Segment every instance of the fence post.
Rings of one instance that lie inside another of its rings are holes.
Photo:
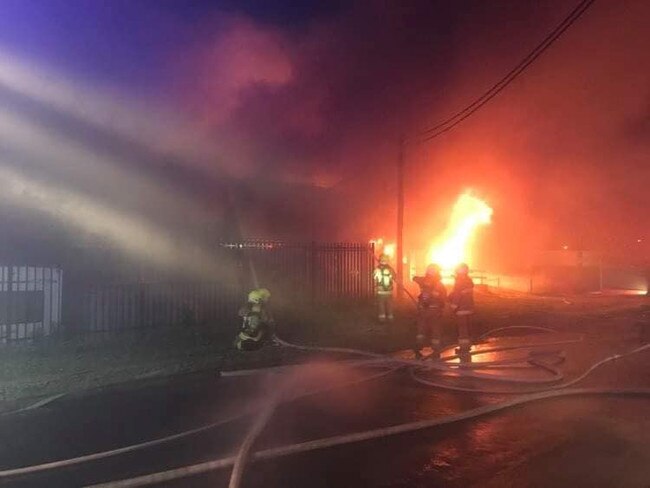
[[[139,316],[137,319],[137,323],[136,327],[144,327],[146,324],[146,314],[145,307],[146,303],[145,298],[145,289],[144,282],[140,279],[138,282],[138,306],[137,308],[139,312]]]
[[[310,299],[312,307],[315,305],[317,290],[316,291],[317,283],[317,246],[315,241],[312,240],[310,248],[310,264],[311,268],[310,277],[310,291],[311,295]]]

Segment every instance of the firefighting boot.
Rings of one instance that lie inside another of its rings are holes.
[[[455,352],[460,358],[462,362],[468,362],[471,358],[471,343],[469,339],[465,338],[461,338],[459,341],[459,346]]]
[[[422,359],[423,357],[422,353],[422,349],[425,345],[426,341],[426,337],[422,334],[417,334],[416,337],[416,345],[413,349],[415,353],[415,358],[418,359]]]
[[[469,353],[471,349],[471,344],[470,340],[465,338],[461,338],[460,340],[459,338],[459,344],[457,348],[456,349],[456,354],[458,354]]]
[[[426,337],[424,334],[418,333],[416,336],[415,341],[416,345],[414,346],[413,350],[415,353],[415,358],[419,360],[424,358],[424,355],[422,353],[422,349],[425,347],[426,343]]]
[[[440,340],[433,339],[431,342],[431,346],[432,352],[430,356],[432,360],[440,359],[440,357],[442,350],[442,345],[440,341]]]

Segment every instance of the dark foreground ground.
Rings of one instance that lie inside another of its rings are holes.
[[[243,486],[252,487],[458,487],[650,487],[650,422],[648,397],[582,397],[548,400],[432,430],[328,449],[252,464],[247,471]],[[285,375],[221,377],[209,372],[161,380],[154,380],[70,395],[36,410],[0,417],[0,465],[3,469],[40,463],[123,446],[192,428],[225,417],[252,405],[259,405]],[[483,405],[507,400],[511,396],[467,394],[425,387],[413,382],[406,372],[397,372],[383,378],[329,391],[279,407],[256,444],[258,449],[451,414]],[[4,486],[74,487],[120,479],[234,454],[250,424],[248,418],[189,438],[110,459],[45,473],[4,480]],[[567,361],[562,367],[568,380],[602,357],[639,346],[639,339],[600,333],[579,344],[566,345]],[[607,364],[579,386],[649,387],[650,352]],[[311,366],[295,388],[318,388],[361,377],[368,372],[337,366]],[[229,469],[157,485],[172,487],[227,487]],[[572,331],[562,335],[576,337]]]
[[[133,329],[116,333],[61,334],[33,342],[0,344],[0,414],[22,408],[53,396],[78,392],[136,380],[171,377],[205,370],[253,368],[300,362],[312,357],[292,350],[265,349],[255,354],[238,354],[230,347],[240,321],[234,316],[230,322]],[[477,293],[478,313],[475,320],[474,335],[498,327],[523,324],[547,326],[559,330],[582,331],[601,337],[640,336],[645,329],[646,340],[650,340],[650,299],[646,297],[546,297],[497,291]],[[280,335],[295,342],[319,345],[353,347],[387,353],[410,347],[414,338],[415,308],[407,299],[398,309],[396,323],[379,327],[373,319],[375,309],[372,303],[338,303],[275,311]],[[454,341],[454,326],[450,316],[444,317],[447,340]]]

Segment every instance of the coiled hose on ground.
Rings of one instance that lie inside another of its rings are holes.
[[[554,363],[530,355],[524,360],[534,367],[538,367],[550,373],[552,377],[545,379],[536,379],[511,376],[492,376],[476,373],[474,369],[508,368],[520,363],[522,359],[483,362],[471,365],[471,369],[464,369],[469,365],[459,364],[464,368],[455,368],[458,375],[521,384],[546,384],[558,382],[563,379],[562,373],[553,366],[564,359],[563,352],[553,351],[547,354]],[[564,389],[579,382],[603,364],[650,348],[650,343],[623,354],[610,356],[596,363],[574,380],[526,394],[505,403],[476,409],[466,413],[469,417],[454,415],[448,416],[448,420],[453,421],[483,415],[524,403],[559,396],[557,390]],[[393,435],[444,423],[444,417],[431,422],[405,424],[356,434],[346,435],[296,445],[293,452],[299,452],[366,440]],[[516,393],[511,390],[501,390],[481,388],[466,388],[434,382],[417,376],[418,369],[428,370],[435,369],[439,371],[452,366],[449,361],[460,359],[458,354],[444,356],[440,361],[429,361],[425,366],[411,365],[410,369],[411,377],[419,383],[440,388],[448,388],[458,391],[481,393]],[[247,462],[250,455],[252,438],[261,433],[257,422],[247,436],[238,453],[230,480],[229,488],[239,488],[243,477],[242,467]],[[579,339],[538,343],[532,343],[484,349],[473,351],[471,355],[480,355],[500,351],[553,346],[582,341],[585,337],[581,335]],[[275,341],[283,346],[303,350],[356,354],[377,358],[377,354],[355,349],[302,346],[290,343],[276,337]],[[547,332],[555,332],[551,329],[537,327],[513,326],[518,329],[530,328]],[[503,327],[482,335],[481,340],[491,334],[510,329]],[[99,486],[107,487],[138,486],[142,485],[116,485],[108,484]],[[392,358],[385,358],[388,363],[395,361],[403,364],[403,360]],[[271,416],[263,413],[260,417],[266,423]],[[285,455],[286,451],[276,451],[276,455]],[[582,389],[582,395],[588,391]]]
[[[531,357],[520,359],[515,362],[528,361],[532,367],[537,367],[550,373],[549,378],[543,380],[509,376],[490,377],[475,374],[472,369],[500,368],[514,365],[514,360],[488,362],[472,365],[472,368],[460,367],[447,361],[458,359],[455,354],[444,357],[442,361],[431,361],[421,362],[382,355],[366,351],[343,348],[329,348],[295,345],[277,338],[280,344],[286,347],[319,352],[353,354],[372,358],[363,365],[370,366],[382,365],[394,367],[381,374],[386,374],[403,367],[409,367],[413,378],[420,383],[442,388],[479,393],[521,393],[516,391],[482,388],[470,389],[435,383],[417,375],[425,371],[441,371],[452,370],[459,375],[519,384],[549,384],[547,388],[524,394],[502,403],[484,406],[465,412],[424,421],[408,423],[356,433],[338,436],[264,450],[251,454],[250,444],[261,430],[258,422],[251,430],[237,456],[225,458],[134,478],[95,485],[94,488],[124,488],[148,485],[236,465],[242,467],[250,460],[261,460],[400,434],[475,418],[519,405],[552,398],[579,395],[650,395],[650,388],[623,389],[597,388],[567,389],[606,363],[639,353],[650,348],[650,343],[621,354],[612,355],[594,364],[578,377],[568,382],[559,383],[564,377],[551,363]],[[496,347],[474,351],[475,355],[499,351],[545,347],[582,341],[584,336],[574,339]],[[229,488],[239,488],[243,474],[241,469],[232,473]],[[563,353],[558,351],[553,354],[560,360]],[[550,329],[530,327],[547,332],[555,332]],[[507,331],[508,327],[498,329],[492,332]],[[265,415],[261,418],[266,422],[271,416]],[[523,326],[514,326],[518,329],[528,328]]]
[[[381,367],[382,371],[354,381],[333,385],[323,389],[277,398],[261,408],[253,408],[229,418],[170,436],[116,449],[38,465],[0,471],[0,480],[8,478],[70,466],[106,458],[158,445],[212,429],[256,412],[261,413],[236,456],[133,478],[94,485],[105,488],[144,486],[231,466],[237,466],[231,478],[230,488],[239,488],[247,460],[265,459],[408,432],[456,422],[492,413],[518,405],[551,398],[574,395],[650,395],[650,388],[622,389],[595,388],[587,389],[568,389],[606,363],[650,349],[650,344],[646,344],[624,353],[607,357],[590,366],[586,371],[573,380],[561,383],[563,377],[556,365],[563,360],[563,351],[547,351],[541,355],[528,353],[526,357],[504,360],[469,364],[453,363],[459,357],[454,354],[444,356],[442,360],[418,361],[388,356],[361,350],[297,345],[278,339],[279,343],[285,347],[318,352],[358,355],[369,358],[355,363],[359,367]],[[494,405],[490,405],[453,415],[427,420],[323,439],[251,453],[255,439],[271,417],[276,404],[321,393],[328,390],[375,379],[405,367],[409,367],[412,378],[420,384],[459,391],[478,393],[521,394],[516,398]],[[486,388],[469,388],[447,383],[433,381],[429,376],[433,373],[451,374],[462,378],[469,377],[485,380],[492,380],[518,385],[537,386],[546,385],[532,392],[528,390],[522,395],[521,390]],[[482,349],[472,352],[474,356],[498,351],[540,348],[583,341],[581,336],[576,339],[528,343]],[[501,374],[497,377],[477,370],[513,368],[521,369],[524,363],[549,373],[547,378],[528,378]],[[556,332],[551,329],[523,326],[512,326],[493,330],[484,336],[513,329],[532,329],[547,332]]]

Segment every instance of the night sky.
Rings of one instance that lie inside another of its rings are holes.
[[[291,202],[291,190],[267,206],[273,210],[253,218],[251,233],[282,233],[273,216],[293,222],[292,237],[313,237],[315,223],[323,233],[337,239],[366,239],[395,231],[395,165],[399,135],[417,133],[469,103],[517,63],[576,5],[576,0],[518,1],[341,1],[325,2],[258,0],[3,0],[0,4],[0,51],[102,94],[118,95],[174,114],[192,128],[197,141],[211,141],[209,171],[217,189],[220,175],[227,174],[269,185],[294,185],[301,198],[312,193],[329,202],[309,225]],[[484,260],[494,266],[510,268],[529,261],[533,249],[558,248],[563,244],[597,250],[620,250],[642,238],[650,241],[647,196],[650,180],[650,4],[643,0],[600,0],[525,73],[485,107],[452,132],[430,143],[407,147],[407,245],[422,246],[438,232],[453,198],[470,187],[494,206],[494,223],[484,238]],[[184,186],[178,172],[193,173],[199,163],[179,158],[168,164],[168,185]],[[203,208],[210,208],[210,182],[192,193]],[[634,248],[647,256],[647,245]],[[119,185],[113,185],[115,196],[119,199]]]

